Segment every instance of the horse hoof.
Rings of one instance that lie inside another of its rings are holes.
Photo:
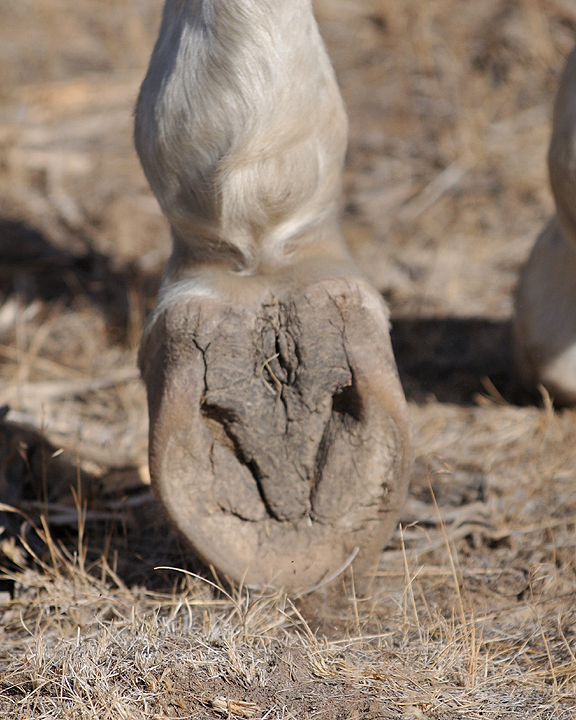
[[[253,587],[273,586],[301,592],[328,581],[353,561],[357,576],[369,577],[394,529],[407,489],[411,452],[407,410],[391,350],[387,312],[378,294],[363,281],[328,278],[299,291],[286,289],[252,309],[209,298],[193,298],[175,302],[156,317],[141,346],[141,365],[148,392],[150,423],[150,465],[153,485],[172,522],[203,561],[214,566],[229,579]]]

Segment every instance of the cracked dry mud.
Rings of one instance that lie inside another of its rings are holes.
[[[233,579],[251,585],[280,585],[301,591],[327,578],[358,552],[356,564],[367,576],[394,528],[405,493],[409,463],[409,435],[405,405],[391,350],[386,311],[375,291],[361,281],[323,280],[299,292],[277,292],[255,308],[234,306],[217,300],[195,298],[172,305],[157,317],[145,341],[143,374],[148,387],[150,418],[150,456],[153,481],[169,516],[200,556]]]

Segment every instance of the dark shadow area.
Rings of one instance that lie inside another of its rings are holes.
[[[0,530],[0,591],[13,592],[14,580],[2,572],[18,572],[22,567],[42,563],[50,567],[54,561],[49,550],[47,532],[51,543],[66,551],[69,558],[74,558],[81,543],[85,550],[85,566],[97,576],[104,565],[111,568],[116,576],[129,587],[137,585],[153,590],[169,590],[180,577],[169,571],[157,571],[156,567],[177,567],[213,579],[209,569],[203,567],[172,529],[150,487],[140,482],[137,468],[123,468],[98,478],[81,469],[72,453],[59,451],[40,434],[3,418],[8,408],[0,408]]]
[[[391,337],[400,376],[407,398],[416,402],[424,402],[432,396],[439,402],[474,405],[477,393],[499,395],[510,404],[523,405],[532,404],[536,399],[521,386],[513,361],[511,349],[511,321],[493,321],[481,318],[441,318],[421,319],[393,319]]]
[[[152,305],[159,285],[159,274],[145,275],[134,265],[128,266],[120,272],[113,270],[110,257],[91,249],[88,242],[83,243],[88,248],[82,255],[55,248],[39,231],[19,221],[0,219],[0,298],[17,293],[27,305],[37,298],[48,302],[61,301],[69,305],[76,299],[85,298],[99,307],[104,314],[108,328],[114,340],[121,342],[126,341],[129,329],[131,309],[130,304],[137,297],[144,315]]]

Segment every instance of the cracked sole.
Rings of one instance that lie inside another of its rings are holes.
[[[362,280],[337,278],[318,281],[301,291],[278,291],[252,309],[209,298],[185,299],[166,308],[155,319],[141,350],[143,373],[148,392],[150,420],[150,466],[154,487],[173,524],[191,545],[197,555],[232,580],[254,587],[273,586],[301,592],[327,579],[353,557],[357,575],[369,576],[396,524],[406,491],[411,457],[410,433],[406,407],[391,350],[387,311],[378,293]]]

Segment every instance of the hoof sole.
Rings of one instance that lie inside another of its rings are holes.
[[[299,293],[279,294],[254,310],[207,298],[188,299],[170,306],[158,316],[143,343],[141,358],[149,399],[150,425],[150,466],[154,486],[170,518],[198,556],[231,579],[252,586],[276,586],[299,592],[326,580],[353,558],[359,573],[369,575],[395,527],[406,492],[410,462],[410,441],[406,408],[392,354],[385,308],[374,290],[358,280],[330,279],[315,283]]]

